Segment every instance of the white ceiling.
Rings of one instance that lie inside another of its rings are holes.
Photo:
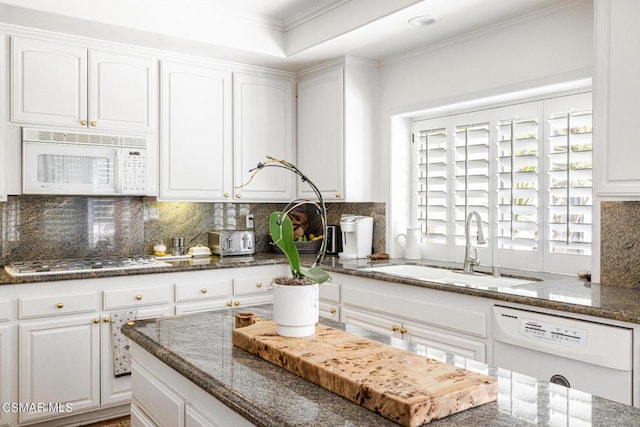
[[[52,0],[0,0],[0,21],[20,25],[41,27],[45,29],[108,39],[118,42],[129,42],[154,47],[291,70],[297,70],[334,57],[349,54],[378,61],[428,47],[451,39],[545,11],[556,6],[566,7],[585,0],[210,0]],[[425,14],[437,16],[439,22],[427,27],[415,27],[406,23],[410,17]]]

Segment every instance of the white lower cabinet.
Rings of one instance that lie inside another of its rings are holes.
[[[77,412],[100,407],[100,386],[99,375],[100,353],[100,337],[99,318],[96,313],[90,314],[56,319],[47,318],[39,321],[27,322],[19,325],[19,402],[24,404],[39,403],[47,403],[43,410],[25,411],[19,412],[19,423],[65,415],[72,411]],[[63,405],[54,408],[50,407],[49,403],[59,403]],[[67,402],[73,406],[67,407]]]
[[[342,307],[341,322],[350,323],[387,335],[467,358],[483,362],[487,361],[488,323],[491,304],[489,300],[412,286],[344,275],[334,275],[334,280],[338,280],[342,285]]]
[[[10,397],[10,385],[15,383],[10,376],[10,364],[9,359],[11,346],[9,344],[9,333],[10,329],[8,325],[4,325],[0,320],[0,404],[5,403],[9,403],[13,401]],[[12,415],[10,411],[6,411],[0,408],[0,426],[7,426],[10,424]]]
[[[10,326],[13,315],[13,293],[14,287],[11,285],[0,286],[0,405],[6,403],[15,402],[16,398],[14,394],[16,381],[16,377],[15,368],[13,364],[13,352],[16,346],[13,332],[14,328]],[[0,426],[7,426],[11,424],[14,414],[0,407]]]
[[[134,343],[132,349],[133,360],[132,385],[133,394],[132,411],[132,427],[145,427],[149,426],[170,427],[224,427],[228,426],[241,427],[254,426],[250,422],[188,380]]]
[[[124,415],[128,409],[125,405],[131,400],[130,376],[126,375],[115,377],[114,372],[114,343],[111,318],[115,313],[124,313],[139,319],[172,314],[171,284],[165,274],[145,276],[50,282],[16,286],[18,351],[18,402],[22,404],[45,404],[42,408],[18,412],[17,423],[45,422],[54,423],[57,418],[73,417],[74,422],[92,421],[92,411],[103,410],[111,416]]]
[[[101,367],[101,405],[104,406],[120,404],[129,402],[131,398],[131,379],[130,375],[125,375],[116,377],[114,371],[114,359],[112,346],[113,340],[113,335],[110,314],[104,312],[102,316],[101,337],[102,360]],[[138,310],[137,319],[143,319],[152,318],[170,315],[172,311],[168,305],[148,308]]]

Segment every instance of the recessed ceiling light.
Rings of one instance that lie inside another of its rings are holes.
[[[417,26],[425,26],[433,24],[437,22],[437,18],[435,16],[429,15],[422,15],[420,16],[416,16],[408,20],[408,23]]]

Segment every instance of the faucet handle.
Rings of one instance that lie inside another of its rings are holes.
[[[471,259],[471,263],[473,267],[474,266],[480,265],[480,264],[478,256],[477,249],[475,248],[473,248],[474,255]]]

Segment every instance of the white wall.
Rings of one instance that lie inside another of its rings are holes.
[[[374,168],[381,171],[378,175],[380,194],[387,195],[388,216],[387,249],[393,257],[403,255],[394,238],[408,227],[407,198],[402,197],[408,187],[408,127],[406,121],[398,118],[423,114],[428,109],[556,83],[591,77],[593,66],[593,0],[580,0],[566,3],[545,14],[534,14],[449,41],[433,48],[385,61],[380,66],[380,131],[378,164]],[[392,129],[392,117],[394,123],[400,124]]]

